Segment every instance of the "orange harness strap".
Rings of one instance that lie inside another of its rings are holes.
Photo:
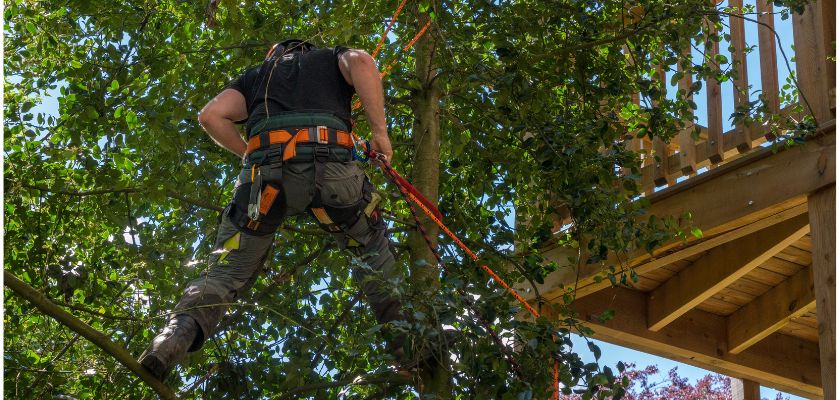
[[[353,148],[353,140],[350,133],[342,130],[336,130],[335,142],[329,140],[329,128],[322,126],[318,126],[315,138],[310,137],[310,128],[298,128],[294,134],[285,129],[273,130],[268,132],[268,138],[267,142],[263,142],[260,135],[255,135],[249,139],[246,150],[247,155],[261,148],[276,144],[282,144],[285,146],[283,150],[283,161],[287,160],[296,156],[296,144],[312,142],[324,144],[333,144],[348,148]]]

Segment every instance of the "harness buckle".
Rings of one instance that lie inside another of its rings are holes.
[[[329,137],[328,128],[325,126],[321,125],[316,127],[316,131],[317,133],[316,137],[317,143],[322,144],[329,144]]]
[[[315,146],[313,153],[315,160],[319,162],[325,162],[329,161],[330,155],[330,148],[325,146]]]

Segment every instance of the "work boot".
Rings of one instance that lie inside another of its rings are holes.
[[[199,327],[195,320],[191,317],[186,315],[179,315],[169,320],[168,324],[154,339],[138,360],[153,376],[162,381],[167,378],[174,366],[183,359],[197,335]]]

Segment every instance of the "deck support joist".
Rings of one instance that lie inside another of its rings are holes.
[[[758,229],[743,229],[754,224],[759,228],[802,214],[808,195],[835,182],[835,166],[836,158],[834,125],[832,121],[821,129],[825,134],[801,146],[776,152],[771,149],[760,149],[749,155],[651,196],[652,206],[648,213],[662,217],[669,216],[679,217],[690,211],[692,215],[691,225],[700,227],[706,237],[698,244],[698,240],[690,240],[687,247],[680,239],[664,245],[655,251],[654,257],[644,251],[637,251],[624,260],[610,259],[608,263],[634,268],[651,263],[654,268],[662,265],[657,259],[693,246],[726,235],[727,241],[751,234]],[[547,260],[556,262],[562,267],[544,279],[545,283],[538,288],[543,297],[550,300],[563,295],[560,285],[576,287],[578,299],[610,286],[609,280],[596,281],[595,277],[603,271],[602,265],[569,265],[569,257],[578,255],[574,249],[554,248],[542,254]],[[533,299],[534,293],[526,293]]]
[[[598,296],[588,296],[577,300],[573,305],[580,319],[595,332],[593,338],[675,360],[730,376],[754,381],[764,386],[810,398],[821,398],[823,393],[819,366],[820,350],[816,343],[778,333],[772,334],[738,354],[729,353],[727,347],[726,317],[698,310],[692,310],[657,332],[649,330],[646,323],[646,297],[644,293],[622,288],[611,288],[600,292]],[[609,309],[615,310],[615,318],[606,322],[600,322],[597,317]]]
[[[648,314],[647,318],[650,329],[655,331],[661,329],[669,323],[730,285],[808,233],[810,228],[807,214],[799,216],[714,248],[687,268],[648,294]]]

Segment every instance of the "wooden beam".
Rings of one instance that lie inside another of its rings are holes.
[[[653,145],[653,150],[654,186],[663,186],[670,183],[668,178],[671,174],[668,168],[668,160],[671,153],[663,139],[658,136],[652,139]],[[661,65],[657,65],[655,71],[654,79],[658,82],[663,92],[662,97],[665,98],[667,91],[666,75]],[[652,105],[655,109],[659,107],[659,99],[652,99]]]
[[[819,365],[819,348],[816,343],[777,333],[770,336],[740,354],[731,354],[726,351],[726,321],[724,317],[698,310],[693,310],[658,332],[648,331],[645,321],[646,297],[644,293],[622,288],[611,288],[601,292],[596,296],[589,296],[576,300],[572,307],[578,312],[579,319],[594,331],[593,338],[667,358],[730,376],[735,376],[757,382],[763,386],[810,398],[818,398],[822,396]],[[609,308],[615,312],[615,318],[602,323],[597,317]]]
[[[698,243],[666,253],[657,258],[648,257],[633,268],[638,275],[643,275],[669,264],[694,256],[726,243],[803,214],[807,213],[807,204],[803,203],[741,227],[710,238],[706,238]],[[542,285],[538,285],[538,289],[543,297],[550,299],[558,297],[559,293],[556,289],[560,284],[574,284],[573,276],[577,276],[577,267],[569,262],[568,257],[577,257],[577,249],[557,247],[544,253],[543,256],[558,263],[560,269],[546,277]],[[578,282],[577,296],[582,297],[606,288],[612,284],[607,280],[597,282],[582,275],[582,279]],[[533,291],[527,282],[517,288],[528,301],[535,298]],[[591,271],[584,266],[581,272]],[[566,279],[572,279],[571,283]]]
[[[818,0],[822,8],[823,24],[823,48],[825,52],[831,54],[835,53],[834,46],[836,35],[836,2],[832,1]],[[834,58],[830,59],[826,58],[827,86],[831,93],[830,98],[834,106],[834,90],[836,87],[836,63]]]
[[[812,272],[811,268],[803,268],[802,270],[741,308],[727,318],[729,353],[737,354],[766,337],[775,332],[791,320],[813,310],[817,306],[814,292]]]
[[[705,79],[707,99],[708,138],[705,142],[709,161],[713,164],[720,163],[723,159],[724,151],[723,134],[721,85],[717,78],[713,76]],[[709,32],[705,44],[705,52],[708,58],[704,62],[708,63],[713,71],[719,71],[720,67],[715,59],[719,52],[719,43],[711,37],[717,34],[715,24],[708,20]],[[662,163],[668,163],[666,158]]]
[[[733,9],[732,14],[729,18],[732,50],[731,54],[732,62],[732,66],[737,73],[737,77],[733,79],[733,98],[735,110],[747,107],[749,102],[749,84],[747,68],[747,61],[745,49],[746,45],[744,21],[742,13],[743,4],[743,0],[729,0],[729,7]],[[752,138],[749,131],[750,127],[738,122],[735,127],[736,139],[736,147],[739,153],[744,153],[752,149]]]
[[[770,217],[805,203],[807,194],[835,182],[835,135],[832,127],[831,133],[808,142],[804,145],[775,152],[771,149],[757,149],[752,153],[718,168],[656,193],[649,198],[653,205],[648,213],[660,216],[681,216],[688,212],[692,213],[692,224],[702,229],[705,238],[711,238]],[[554,247],[543,250],[545,260],[557,262],[562,267],[545,278],[545,285],[540,285],[540,292],[547,300],[563,295],[559,285],[576,286],[579,298],[609,286],[608,282],[596,283],[594,277],[602,271],[602,265],[572,265],[567,258],[577,256],[577,249]],[[612,256],[607,262],[631,268],[643,264],[686,245],[681,239],[661,245],[652,255],[643,250],[636,250],[625,258],[619,259]],[[689,245],[698,240],[689,238]],[[744,235],[733,235],[733,240]]]
[[[648,297],[648,313],[647,318],[650,330],[657,331],[742,277],[792,243],[808,233],[809,228],[807,215],[802,215],[714,248],[706,255],[650,293]]]
[[[833,118],[830,108],[828,78],[826,67],[826,53],[823,28],[823,19],[822,10],[824,1],[816,1],[806,5],[803,14],[792,13],[794,41],[794,45],[796,49],[796,70],[800,91],[800,100],[807,114],[812,112],[818,124],[829,120]]]
[[[761,400],[760,393],[760,385],[756,382],[748,380],[736,378],[730,378],[732,400]]]
[[[835,380],[836,368],[836,344],[835,340],[836,324],[835,304],[836,288],[836,234],[835,229],[836,209],[836,185],[829,187],[814,193],[808,197],[809,212],[812,226],[812,246],[814,281],[816,298],[820,353],[822,376],[825,383],[825,393],[826,399],[834,399],[836,394]]]
[[[688,212],[692,213],[692,223],[703,230],[705,235],[714,235],[756,220],[758,216],[764,217],[774,214],[779,210],[769,211],[773,206],[805,196],[809,193],[835,182],[835,135],[833,125],[828,134],[808,142],[804,145],[783,150],[766,148],[731,162],[720,168],[701,175],[650,196],[652,207],[649,213],[661,216],[680,216]]]
[[[756,11],[759,13],[758,18],[758,30],[762,95],[767,103],[768,109],[768,114],[777,114],[780,109],[776,40],[774,32],[774,23],[773,4],[772,0],[756,0]]]
[[[695,172],[695,166],[697,162],[696,146],[696,142],[692,136],[694,111],[692,109],[692,120],[686,122],[691,122],[687,128],[682,129],[679,135],[679,165],[680,171],[684,176]],[[690,90],[693,78],[691,68],[691,47],[689,46],[682,51],[682,62],[678,64],[679,70],[684,74],[678,83],[678,92],[681,92],[687,101],[693,101],[693,95]],[[663,160],[663,164],[669,165],[668,160]]]

